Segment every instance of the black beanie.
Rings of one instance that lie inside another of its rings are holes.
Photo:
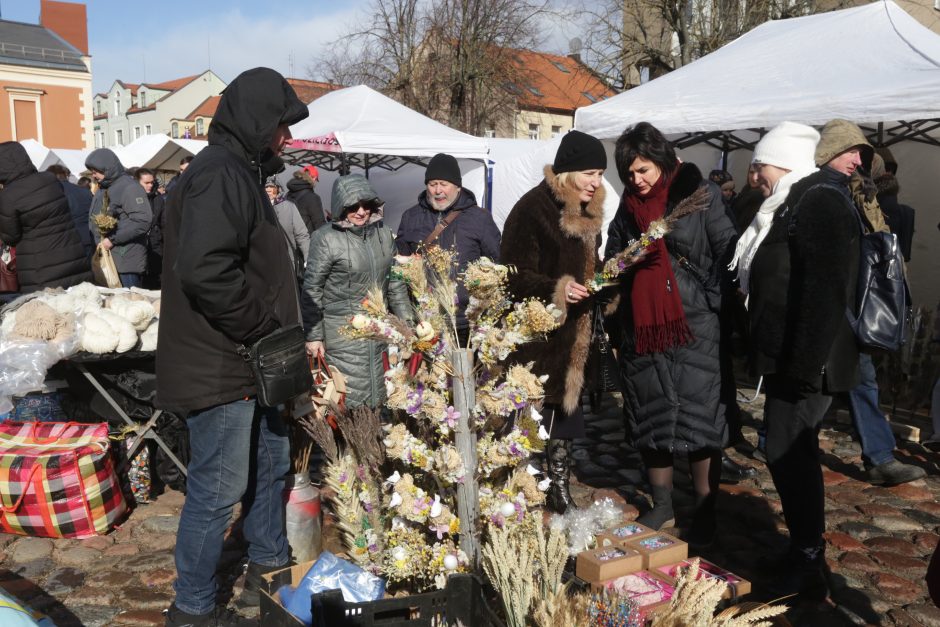
[[[607,156],[601,141],[590,135],[573,129],[563,137],[555,157],[552,168],[555,173],[601,169],[607,169]]]
[[[425,184],[433,180],[442,180],[450,182],[459,187],[462,187],[462,179],[460,169],[457,160],[453,156],[442,153],[437,153],[430,161],[426,169],[425,178]]]

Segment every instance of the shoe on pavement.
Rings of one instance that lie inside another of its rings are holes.
[[[878,486],[893,486],[913,481],[922,478],[926,476],[926,471],[922,468],[909,464],[905,464],[895,459],[889,461],[872,467],[867,470],[866,477],[867,481],[873,485]]]
[[[720,479],[721,483],[725,483],[734,484],[744,480],[756,477],[758,473],[757,469],[740,464],[736,462],[723,451],[721,461],[721,474]]]
[[[797,601],[822,602],[828,598],[830,590],[828,578],[828,568],[822,553],[815,559],[808,559],[796,551],[790,551],[785,554],[764,562],[773,565],[774,578],[764,588],[764,594],[768,600],[774,600],[795,597]]]
[[[189,614],[177,608],[174,602],[165,613],[165,627],[257,627],[259,621],[242,617],[233,611],[222,606],[218,606],[212,611],[206,614],[197,615]]]

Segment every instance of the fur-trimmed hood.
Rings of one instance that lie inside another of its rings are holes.
[[[900,191],[898,180],[893,174],[885,173],[879,177],[874,181],[877,188],[877,195],[892,195],[897,196]]]
[[[591,200],[586,204],[581,203],[577,190],[560,184],[559,175],[554,173],[551,165],[545,165],[544,170],[545,182],[554,198],[562,205],[560,220],[560,227],[564,233],[573,237],[577,237],[587,242],[593,243],[596,237],[600,232],[603,225],[603,207],[606,191],[603,186],[599,187]]]

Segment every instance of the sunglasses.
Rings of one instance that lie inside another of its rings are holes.
[[[372,199],[368,201],[361,201],[354,205],[347,206],[344,208],[344,212],[351,213],[357,212],[360,208],[364,209],[369,212],[374,212],[378,207],[378,203]]]

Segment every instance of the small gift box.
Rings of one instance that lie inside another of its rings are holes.
[[[609,528],[597,534],[597,543],[598,547],[614,546],[619,545],[629,540],[632,540],[656,534],[656,531],[639,523],[633,522],[625,522],[617,526]]]
[[[597,590],[605,589],[609,591],[628,598],[638,604],[640,613],[644,620],[648,619],[654,612],[668,604],[675,591],[675,583],[659,573],[652,571],[638,571],[611,580],[592,585],[592,589]]]
[[[640,570],[643,566],[643,558],[636,550],[621,546],[612,546],[579,553],[576,562],[576,575],[581,579],[588,582],[599,582],[614,578]]]
[[[698,579],[703,577],[719,579],[728,584],[728,589],[722,598],[729,599],[735,599],[747,594],[752,590],[750,582],[704,559],[700,559]],[[675,582],[680,574],[680,570],[687,570],[692,560],[687,559],[676,563],[664,565],[655,568],[654,572],[662,575],[670,581]]]
[[[635,550],[643,556],[643,568],[652,570],[660,566],[680,561],[686,559],[688,555],[688,545],[674,536],[665,533],[659,532],[653,535],[626,541],[623,546]]]

